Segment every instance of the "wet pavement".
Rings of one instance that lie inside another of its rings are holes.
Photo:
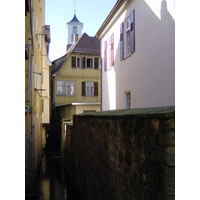
[[[63,162],[61,156],[60,150],[55,148],[49,147],[48,147],[45,152],[42,158],[41,166],[37,179],[37,187],[40,191],[41,196],[40,199],[45,200],[81,200],[71,181],[64,168]]]

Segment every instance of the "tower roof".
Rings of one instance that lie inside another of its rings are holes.
[[[76,10],[74,10],[74,14],[73,19],[69,22],[67,23],[76,22],[82,23],[77,19],[76,14]]]

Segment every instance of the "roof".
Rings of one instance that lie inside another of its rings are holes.
[[[82,23],[77,19],[76,14],[76,9],[74,12],[74,15],[71,21],[67,23],[76,22]]]
[[[104,21],[99,29],[95,35],[96,38],[97,36],[97,39],[108,24],[112,18],[116,13],[122,5],[126,0],[117,0],[117,1],[112,9]]]
[[[83,33],[81,37],[78,39],[76,43],[71,45],[69,49],[67,51],[65,55],[57,59],[52,62],[53,68],[51,75],[52,73],[52,75],[56,73],[62,66],[65,61],[69,56],[72,53],[83,53],[96,55],[100,55],[100,45],[97,44],[97,40],[99,39],[95,39],[95,41],[85,33]]]

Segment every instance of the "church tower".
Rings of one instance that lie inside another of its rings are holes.
[[[67,23],[66,22],[67,28],[67,42],[66,51],[68,50],[71,45],[75,43],[78,39],[82,35],[83,23],[82,23],[77,19],[76,14],[76,10],[74,10],[74,15],[71,21]]]

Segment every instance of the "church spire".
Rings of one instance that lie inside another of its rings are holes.
[[[75,5],[74,3],[74,15],[76,15],[76,1],[74,1]]]

